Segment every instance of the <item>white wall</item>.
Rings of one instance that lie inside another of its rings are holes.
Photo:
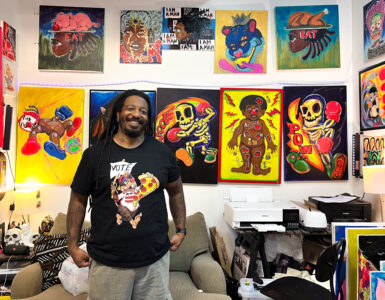
[[[356,75],[353,71],[352,57],[358,57],[356,52],[352,53],[352,25],[356,23],[352,19],[352,4],[350,0],[331,1],[315,0],[311,1],[289,0],[242,0],[238,1],[228,0],[188,1],[184,0],[174,1],[142,1],[134,0],[127,2],[116,0],[103,1],[97,0],[82,0],[81,6],[105,7],[105,48],[104,73],[56,72],[41,71],[37,70],[38,44],[38,17],[39,5],[80,6],[77,0],[37,0],[33,1],[25,0],[16,1],[19,5],[10,4],[11,1],[0,0],[2,9],[0,15],[3,19],[16,18],[18,62],[19,82],[37,82],[43,85],[55,83],[62,84],[80,83],[90,86],[86,88],[84,128],[88,128],[88,88],[123,89],[127,88],[152,89],[159,87],[170,87],[170,82],[175,87],[186,88],[193,87],[212,88],[246,86],[252,88],[280,88],[285,85],[296,84],[312,85],[333,84],[346,84],[348,109],[347,113],[349,148],[349,180],[336,182],[327,181],[299,182],[283,182],[279,185],[271,185],[274,195],[283,201],[304,199],[311,195],[332,195],[348,192],[360,195],[362,191],[361,180],[351,178],[351,135],[359,130],[358,121]],[[119,63],[119,22],[121,9],[161,9],[162,6],[198,6],[216,9],[232,9],[269,10],[268,54],[267,75],[247,75],[213,74],[214,52],[194,52],[164,51],[162,65],[125,65]],[[277,71],[275,57],[274,7],[286,5],[319,5],[321,4],[338,4],[340,19],[341,69],[333,69]],[[234,232],[223,222],[223,197],[228,195],[230,187],[236,184],[221,183],[216,185],[184,184],[187,214],[191,214],[197,211],[203,212],[208,226],[217,226],[217,230],[222,234],[231,254],[234,236]],[[16,210],[14,215],[31,214],[32,228],[36,229],[43,216],[47,214],[54,216],[59,212],[66,212],[69,199],[70,190],[68,186],[46,186],[41,188],[41,208],[36,208],[35,192],[16,199]],[[0,202],[0,218],[8,217],[8,205],[7,200]],[[122,81],[127,82],[140,81],[144,82],[131,84],[104,86],[100,87],[94,85]],[[262,184],[239,184],[235,186],[254,187],[267,186]],[[88,132],[84,129],[84,142],[88,141]],[[9,8],[10,12],[4,13],[3,7]]]

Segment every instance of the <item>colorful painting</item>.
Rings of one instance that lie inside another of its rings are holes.
[[[370,298],[368,299],[375,300],[380,300],[385,299],[385,272],[377,271],[373,271],[371,272],[370,273]]]
[[[280,183],[281,177],[281,148],[282,126],[282,89],[231,89],[221,88],[221,95],[220,128],[220,161],[219,182],[243,182]]]
[[[381,260],[383,261],[380,261],[380,271],[385,271],[385,260]]]
[[[104,8],[89,8],[75,7],[47,6],[41,5],[39,16],[39,55],[38,68],[41,70],[65,70],[94,71],[103,72],[104,48]]]
[[[364,42],[364,60],[367,61],[374,58],[384,54],[385,50],[384,33],[385,35],[384,27],[385,5],[385,0],[372,0],[367,4],[363,6],[363,10]]]
[[[162,61],[162,42],[161,38],[162,32],[162,11],[147,11],[125,10],[121,10],[120,27],[120,63],[125,63],[160,64]]]
[[[4,102],[3,97],[3,80],[0,80],[0,146],[2,149],[3,145],[3,106]],[[3,57],[4,56],[0,55],[0,74],[3,74],[3,65],[2,60],[3,62]],[[0,40],[2,40],[2,29],[0,26]],[[2,51],[2,43],[0,43],[0,54]]]
[[[215,11],[210,9],[204,8],[167,7],[163,7],[162,47],[165,50],[214,50],[215,26]]]
[[[318,5],[314,6],[293,6],[275,7],[276,38],[277,66],[278,70],[287,69],[333,68],[340,68],[340,55],[339,24],[338,5]]]
[[[17,144],[16,161],[16,183],[40,185],[38,184],[70,184],[72,180],[82,155],[83,141],[84,89],[29,87],[25,87],[21,86],[19,91],[18,106]]]
[[[214,73],[266,73],[267,57],[267,41],[268,11],[229,11],[216,10],[215,52]]]
[[[380,165],[385,165],[385,136],[363,136],[363,166]]]
[[[360,100],[360,127],[361,131],[368,130],[385,128],[385,63],[380,63],[359,72]]]
[[[3,57],[2,61],[3,77],[2,79],[3,83],[3,93],[5,94],[9,94],[15,96],[16,94],[16,64],[15,62],[4,57]]]
[[[16,61],[16,30],[7,23],[7,22],[3,21],[2,24],[3,31],[2,32],[2,38],[3,36],[2,43],[2,55],[13,61]]]
[[[348,179],[347,159],[347,133],[346,110],[346,86],[294,86],[292,87],[284,87],[284,134],[285,150],[284,169],[286,181],[303,180],[333,180]]]
[[[349,228],[362,229],[366,228],[385,227],[385,223],[367,222],[340,222],[334,223],[334,221],[331,225],[332,231],[332,243],[336,242],[343,238],[347,240],[347,229]],[[346,273],[347,275],[347,263],[346,263],[348,255],[348,251],[349,245],[347,244],[344,261],[342,262],[341,273],[341,281],[343,292],[345,296],[344,300],[345,299],[350,299],[347,294],[346,284],[347,280]],[[338,285],[335,279],[336,294],[338,294]]]
[[[364,236],[372,235],[385,235],[385,228],[347,228],[346,231],[347,240],[348,268],[347,270],[348,278],[346,286],[347,286],[347,300],[358,300],[358,293],[359,285],[358,287],[359,273],[358,274],[359,267],[358,262],[359,258],[358,251],[359,244],[358,243],[358,235],[366,235]]]
[[[107,122],[111,114],[113,102],[114,98],[126,90],[90,90],[89,130],[89,146],[95,145],[99,139],[102,135],[107,126]],[[152,124],[155,124],[155,109],[156,91],[144,91],[149,97],[151,102],[152,108]]]
[[[385,258],[385,235],[359,235],[358,238],[358,300],[367,300],[371,299],[370,296],[371,289],[370,274],[374,271],[380,271],[380,260]]]
[[[166,144],[175,152],[181,172],[182,182],[187,183],[217,184],[218,160],[219,92],[219,90],[187,89],[158,88],[157,93],[156,126],[155,131],[155,135],[158,140]]]

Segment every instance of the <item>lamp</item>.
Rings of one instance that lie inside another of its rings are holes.
[[[383,196],[385,193],[385,165],[374,165],[368,166],[363,167],[363,171],[364,191],[365,193],[380,194],[381,199],[380,203],[381,209],[381,215],[382,221],[384,221],[385,213],[385,200]]]

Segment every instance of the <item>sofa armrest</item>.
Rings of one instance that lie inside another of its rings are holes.
[[[223,271],[221,267],[212,257],[209,253],[205,253],[195,257],[192,262],[191,267],[191,277],[193,281],[197,288],[202,290],[206,293],[211,293],[226,294],[226,284],[225,277]]]
[[[39,263],[38,262],[28,266],[24,268],[19,272],[16,275],[12,282],[11,289],[11,298],[14,299],[26,298],[31,297],[38,294],[42,292],[42,271]]]

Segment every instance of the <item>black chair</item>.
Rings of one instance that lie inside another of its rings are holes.
[[[341,239],[336,243],[323,250],[318,259],[315,270],[315,276],[318,281],[323,282],[329,280],[330,284],[330,290],[308,280],[296,277],[288,276],[277,279],[260,289],[261,293],[273,299],[278,300],[337,300],[338,298],[334,290],[333,277],[337,266],[337,276],[338,294],[340,294],[340,299],[344,299],[341,283],[341,266],[344,256],[346,244],[345,239]]]

